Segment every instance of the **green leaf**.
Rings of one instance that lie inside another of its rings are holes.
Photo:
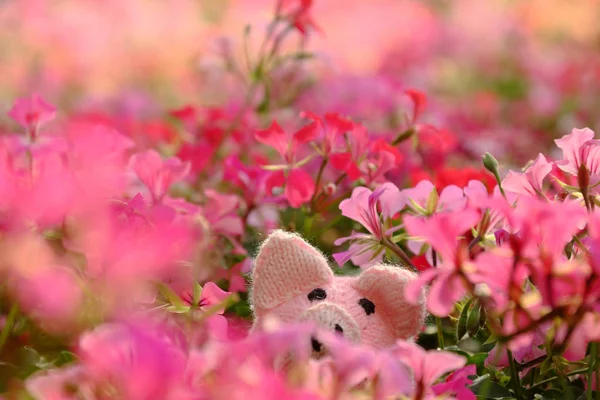
[[[467,327],[468,313],[471,303],[475,300],[471,297],[465,304],[462,309],[460,315],[457,325],[457,333],[456,338],[459,342],[467,333]]]
[[[467,333],[470,337],[474,337],[480,329],[481,315],[480,309],[480,305],[477,299],[472,305],[471,309],[468,314],[466,325]]]
[[[198,306],[200,301],[202,292],[202,288],[198,282],[195,282],[193,288],[193,304],[196,308]]]
[[[579,398],[580,396],[585,395],[585,391],[584,389],[577,386],[567,386],[563,391],[562,399],[567,400],[575,400]]]
[[[191,308],[190,306],[176,307],[178,306],[171,305],[167,307],[164,310],[171,313],[180,314],[184,314],[189,312]]]
[[[488,357],[488,353],[477,353],[470,356],[467,359],[467,365],[473,364],[476,365],[483,364],[487,358]]]
[[[462,355],[467,358],[471,356],[468,352],[461,348],[455,345],[450,345],[452,346],[445,346],[444,350],[456,353]]]
[[[78,359],[77,355],[71,352],[62,350],[64,351],[59,352],[57,357],[54,361],[54,365],[58,367],[68,363],[70,363]]]
[[[542,376],[549,372],[553,367],[554,366],[552,360],[552,358],[547,358],[547,359],[543,361],[540,365],[540,375],[542,375]]]
[[[416,212],[420,214],[425,215],[427,214],[427,210],[424,208],[411,198],[409,198],[410,205]]]
[[[476,340],[469,337],[468,337],[461,339],[457,344],[458,347],[467,352],[471,354],[480,352],[481,351],[481,347],[480,343]]]
[[[540,396],[540,400],[564,400],[563,394],[564,393],[554,387],[543,392]]]
[[[438,204],[439,200],[439,196],[437,191],[434,187],[428,198],[426,206],[426,211],[427,209],[428,214],[432,214],[436,211]]]
[[[496,399],[513,398],[511,392],[506,388],[502,386],[497,383],[490,380],[489,373],[480,377],[476,378],[470,386],[471,391],[472,391],[476,394],[478,398],[483,399]]]
[[[171,305],[164,310],[174,313],[186,313],[190,310],[190,306],[185,303],[168,285],[163,284],[159,284],[159,290],[162,295],[166,298]]]
[[[581,190],[577,187],[569,185],[559,179],[554,176],[553,177],[558,184],[569,193],[575,193],[575,192],[579,193],[580,191]]]
[[[290,167],[287,164],[283,165],[264,165],[260,167],[265,170],[272,171],[285,170],[289,168]]]

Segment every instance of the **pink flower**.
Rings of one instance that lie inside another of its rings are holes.
[[[440,213],[428,218],[405,216],[404,224],[409,235],[420,237],[430,244],[443,261],[438,267],[426,270],[415,280],[407,285],[405,295],[408,301],[416,303],[419,299],[422,288],[430,282],[434,281],[429,291],[427,299],[427,309],[436,316],[446,316],[452,311],[455,302],[461,299],[466,292],[466,286],[462,276],[459,272],[466,261],[465,246],[459,245],[457,237],[463,234],[479,220],[479,213],[472,210],[464,210],[451,213]]]
[[[79,396],[79,391],[86,391],[90,390],[90,385],[85,375],[85,368],[79,365],[60,369],[52,369],[41,371],[28,378],[25,384],[28,392],[36,398],[51,400],[76,400]],[[73,392],[72,388],[77,388],[78,392]]]
[[[242,235],[244,231],[244,227],[242,219],[238,214],[240,207],[240,198],[235,195],[222,194],[212,189],[206,189],[205,194],[209,200],[203,209],[203,214],[210,224],[211,230],[217,233],[232,237]]]
[[[546,338],[545,329],[537,328],[533,333],[529,342],[521,346],[510,346],[510,349],[515,360],[520,363],[525,363],[546,354],[539,347],[545,344]],[[506,346],[499,344],[497,344],[490,352],[485,362],[485,365],[492,365],[498,367],[509,367],[510,363],[508,357]],[[531,367],[519,372],[521,376],[525,376]]]
[[[177,158],[172,158],[165,160],[154,150],[150,149],[142,153],[134,154],[130,160],[130,165],[140,180],[149,190],[154,203],[161,202],[163,198],[172,184],[183,179],[188,173],[191,166],[187,163],[183,163]]]
[[[517,173],[509,170],[508,176],[503,180],[502,185],[505,191],[519,195],[534,196],[539,196],[544,197],[543,190],[543,182],[545,178],[552,170],[552,164],[548,162],[542,154],[539,154],[534,163],[523,173]]]
[[[464,208],[467,200],[462,189],[454,185],[450,185],[444,188],[440,194],[439,199],[435,202],[431,202],[431,198],[436,187],[430,181],[422,180],[413,188],[401,190],[402,201],[408,206],[410,210],[417,214],[424,215],[430,215],[436,212],[445,211],[449,212],[459,210]]]
[[[14,120],[22,126],[27,129],[32,139],[36,138],[37,131],[40,126],[54,118],[56,110],[53,106],[44,101],[38,94],[34,94],[28,98],[20,98],[16,100],[12,108],[9,110],[8,115]]]
[[[247,286],[246,281],[243,276],[251,271],[252,259],[250,258],[245,258],[244,260],[236,264],[232,267],[228,269],[222,269],[217,272],[216,278],[221,278],[226,279],[229,283],[229,290],[232,292],[247,292]]]
[[[359,187],[354,189],[350,198],[341,202],[339,207],[343,215],[358,222],[362,225],[373,235],[378,238],[383,238],[381,218],[386,219],[392,217],[403,208],[403,204],[400,193],[397,187],[391,183],[386,183],[381,185],[374,191],[364,187]]]
[[[166,397],[176,386],[182,378],[185,366],[185,356],[182,351],[149,330],[140,327],[117,324],[106,324],[83,336],[80,341],[79,348],[82,361],[89,373],[98,384],[111,383],[121,397],[133,400],[147,400]]]
[[[463,357],[447,352],[435,350],[426,351],[419,346],[413,343],[398,341],[391,352],[412,370],[414,380],[416,384],[414,398],[418,398],[429,391],[431,387],[440,377],[449,372],[455,370],[464,366],[466,361]]]
[[[537,259],[541,251],[556,260],[562,257],[564,247],[580,229],[585,226],[586,218],[586,210],[578,204],[573,202],[550,203],[535,197],[522,197],[514,210],[505,202],[498,201],[493,207],[502,213],[510,230],[518,234],[520,250],[526,256]]]
[[[485,186],[481,181],[471,180],[463,190],[468,200],[466,205],[470,208],[481,211],[482,217],[477,227],[477,235],[483,238],[490,232],[498,232],[498,228],[503,221],[502,216],[498,211],[494,210],[489,207],[489,200],[490,198],[502,201],[503,198],[497,185],[492,195],[490,196]]]
[[[374,191],[364,187],[359,187],[354,189],[350,198],[341,202],[339,207],[343,215],[362,224],[371,234],[354,233],[350,236],[337,239],[334,245],[340,245],[349,240],[353,242],[348,251],[334,254],[336,261],[341,265],[351,259],[363,266],[368,266],[379,260],[383,249],[380,245],[381,240],[399,228],[384,228],[384,221],[392,217],[403,208],[400,192],[396,186],[390,183],[385,183]]]
[[[209,307],[220,304],[232,293],[220,289],[217,285],[212,282],[207,282],[203,287],[201,293],[198,303],[198,307]],[[190,304],[192,304],[193,297],[193,293],[192,289],[185,292],[180,296]],[[224,312],[224,308],[218,311],[218,314],[222,314]]]
[[[573,129],[571,134],[567,135],[555,140],[556,145],[563,151],[563,159],[556,162],[557,166],[564,171],[576,176],[581,166],[586,166],[591,175],[595,175],[600,174],[600,140],[594,140],[594,132],[588,128],[582,129]]]
[[[392,352],[384,351],[377,351],[367,346],[353,344],[339,336],[328,332],[322,332],[318,338],[323,342],[331,358],[326,360],[320,365],[329,367],[330,372],[335,380],[334,384],[340,384],[344,390],[351,390],[365,380],[377,380],[377,391],[374,398],[385,398],[389,396],[408,395],[412,389],[411,377],[407,368]],[[321,370],[321,376],[325,375]]]
[[[528,271],[525,265],[519,263],[514,266],[513,254],[509,249],[503,248],[499,248],[488,252],[484,252],[479,255],[475,262],[475,269],[468,272],[468,277],[471,282],[475,284],[485,284],[490,297],[494,304],[494,311],[501,314],[508,308],[511,293],[514,293],[513,288],[521,288],[528,276]]]
[[[43,266],[29,265],[29,273],[13,274],[15,278],[12,284],[15,291],[15,295],[21,304],[22,309],[35,319],[42,322],[47,330],[62,332],[67,331],[72,327],[78,317],[78,313],[83,301],[83,283],[78,280],[76,275],[71,269],[56,265]]]

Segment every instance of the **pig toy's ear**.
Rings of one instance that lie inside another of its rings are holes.
[[[317,250],[296,234],[278,230],[272,232],[262,245],[256,258],[252,276],[251,302],[256,316],[259,317],[269,310],[288,301],[297,296],[331,282],[333,278],[333,273],[324,256]]]
[[[417,275],[403,268],[383,265],[376,265],[364,271],[356,280],[356,289],[363,295],[374,303],[376,311],[388,325],[395,338],[400,339],[407,339],[418,333],[423,325],[425,316],[425,291],[422,292],[417,304],[413,304],[407,301],[404,296],[404,289],[409,282],[417,278]]]

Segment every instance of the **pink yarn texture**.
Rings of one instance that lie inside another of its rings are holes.
[[[260,329],[263,321],[269,317],[274,317],[284,323],[304,321],[313,321],[320,327],[341,333],[352,342],[367,344],[377,348],[383,348],[393,345],[397,339],[410,339],[419,332],[424,322],[424,291],[418,304],[411,304],[404,297],[404,287],[411,280],[417,277],[414,273],[401,267],[379,264],[371,267],[356,276],[335,276],[322,253],[296,234],[276,229],[263,243],[256,258],[252,276],[251,300],[255,317],[253,329]]]

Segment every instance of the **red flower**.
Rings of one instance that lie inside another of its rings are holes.
[[[279,186],[285,183],[285,195],[292,207],[298,207],[310,200],[315,190],[315,182],[309,174],[299,168],[296,157],[301,145],[305,144],[313,140],[317,137],[317,130],[303,128],[292,135],[287,134],[279,125],[275,120],[267,130],[257,131],[255,136],[258,141],[274,148],[284,158],[286,165],[283,166],[269,178],[267,186],[272,187]],[[283,171],[288,171],[285,175]]]
[[[449,185],[455,185],[461,188],[466,187],[471,180],[477,180],[482,182],[486,187],[489,193],[491,193],[496,184],[495,178],[488,172],[482,169],[472,167],[456,168],[448,167],[437,171],[434,181],[437,189],[440,190]]]
[[[309,28],[321,31],[321,30],[314,22],[310,13],[311,9],[313,5],[313,0],[284,0],[282,5],[285,5],[298,2],[299,3],[298,7],[294,8],[291,12],[287,13],[287,17],[290,21],[293,26],[305,36]]]
[[[404,91],[411,99],[414,105],[411,121],[410,125],[414,125],[421,114],[424,110],[427,104],[427,99],[425,94],[417,90],[413,89],[411,89]]]

